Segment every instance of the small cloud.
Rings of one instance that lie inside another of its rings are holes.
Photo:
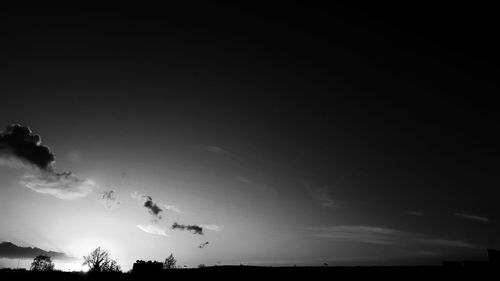
[[[422,216],[423,214],[422,212],[418,211],[411,211],[407,214],[413,216]]]
[[[137,192],[132,192],[131,197],[135,199],[145,200],[143,205],[148,211],[150,215],[152,215],[154,221],[156,221],[162,219],[161,212],[163,212],[163,209],[158,206],[159,205],[154,202],[153,203],[152,197],[148,195],[141,194]]]
[[[195,225],[185,225],[179,224],[176,222],[175,221],[171,227],[173,229],[185,230],[189,231],[193,231],[193,234],[203,235],[203,229],[201,226]]]
[[[157,204],[152,201],[152,197],[146,195],[146,196],[143,197],[147,200],[144,203],[144,207],[146,207],[147,208],[149,213],[156,219],[162,219],[162,217],[160,213],[163,211]]]
[[[210,152],[217,153],[227,154],[231,154],[230,152],[220,147],[216,146],[206,146],[205,149]]]
[[[305,189],[309,193],[311,197],[319,203],[321,207],[326,208],[338,207],[341,203],[339,201],[332,198],[331,197],[330,192],[331,194],[330,187],[326,186],[323,186],[318,188],[314,188],[309,185],[309,184],[304,182]]]
[[[131,197],[134,199],[142,199],[144,195],[139,193],[136,191],[132,193],[131,192]]]
[[[97,186],[92,180],[80,178],[74,175],[70,172],[66,173],[48,173],[40,172],[42,173],[30,174],[26,174],[21,178],[20,183],[36,192],[44,194],[48,194],[60,199],[67,200],[72,200],[84,197],[91,193]]]
[[[230,151],[219,146],[211,145],[200,145],[198,146],[192,146],[192,148],[197,150],[204,151],[216,154],[229,156],[240,160],[243,158],[238,155]]]
[[[256,191],[263,193],[275,192],[275,189],[271,187],[257,182],[253,180],[246,177],[240,176],[236,177],[235,178],[235,179],[237,182],[242,183],[248,186],[253,188]]]
[[[204,230],[205,229],[212,231],[216,231],[217,232],[221,230],[219,226],[214,224],[200,224],[200,228],[201,226]]]
[[[165,210],[172,211],[177,213],[181,213],[180,209],[173,205],[163,205],[163,207]]]
[[[155,224],[150,224],[148,225],[137,225],[138,228],[143,231],[150,234],[163,236],[168,237],[170,236],[166,233],[166,229],[163,228]]]
[[[235,178],[236,180],[237,181],[248,184],[252,183],[254,182],[249,179],[245,177],[240,176]]]
[[[455,213],[455,217],[456,216],[463,219],[469,220],[486,223],[490,222],[490,219],[485,217],[470,214],[462,213]]]
[[[113,209],[119,206],[121,204],[120,203],[117,199],[116,194],[114,190],[110,190],[108,191],[102,191],[98,200],[102,202],[106,208],[111,209]]]

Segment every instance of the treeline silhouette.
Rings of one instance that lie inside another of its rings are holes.
[[[442,278],[448,280],[500,280],[500,251],[488,250],[489,261],[453,261],[443,262],[443,266],[378,266],[374,267],[364,266],[318,266],[293,266],[289,267],[253,266],[232,266],[224,265],[206,266],[201,264],[196,268],[177,267],[177,262],[172,252],[163,262],[137,260],[129,272],[122,272],[120,266],[112,259],[107,251],[99,247],[84,257],[84,265],[89,267],[88,272],[65,272],[54,270],[54,264],[49,256],[37,256],[33,261],[29,270],[23,269],[0,269],[0,280],[82,280],[86,279],[99,280],[187,280],[213,279],[220,280],[239,280],[278,279],[276,280],[323,278],[342,280],[364,280],[382,278],[386,280],[422,280],[426,278]]]

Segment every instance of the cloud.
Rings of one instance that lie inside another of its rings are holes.
[[[97,186],[92,180],[84,179],[77,177],[70,172],[66,173],[40,172],[41,173],[30,174],[26,174],[21,177],[20,182],[23,185],[38,193],[47,194],[51,195],[63,200],[72,200],[84,197],[93,191]]]
[[[195,146],[194,148],[201,150],[210,152],[220,154],[233,155],[233,153],[229,152],[229,151],[222,148],[218,146],[208,145],[204,145],[206,146]]]
[[[220,231],[220,227],[218,225],[212,224],[200,224],[200,228],[201,226],[204,230],[205,229],[212,231]]]
[[[401,246],[416,245],[422,245],[457,248],[479,249],[483,246],[473,244],[458,240],[453,240],[438,238],[427,235],[409,232],[393,229],[375,226],[362,226],[342,225],[340,226],[323,227],[309,228],[314,232],[313,236],[318,237],[333,239],[340,242],[349,242],[373,244],[384,245],[397,245]]]
[[[193,231],[193,234],[203,235],[203,229],[201,226],[195,225],[185,225],[179,224],[176,222],[174,222],[171,228],[174,229],[184,230]]]
[[[207,246],[209,243],[208,241],[201,243],[198,247],[201,249]]]
[[[121,203],[117,200],[115,191],[114,190],[110,190],[108,191],[103,191],[100,193],[100,197],[97,199],[99,200],[103,203],[106,208],[111,209],[118,207],[120,204]]]
[[[181,210],[175,206],[173,205],[163,205],[163,208],[166,210],[172,211],[177,213],[181,213]]]
[[[134,199],[143,199],[143,197],[144,195],[139,193],[135,191],[136,192],[131,193],[131,197]]]
[[[50,257],[54,259],[70,259],[72,258],[61,252],[50,251],[46,251],[39,248],[28,247],[24,247],[18,246],[10,242],[2,242],[0,245],[0,258],[7,258],[16,259],[27,258],[31,259],[39,255],[45,255]]]
[[[72,200],[86,196],[97,186],[92,180],[81,178],[69,172],[59,173],[55,171],[55,156],[48,147],[41,144],[41,137],[32,133],[28,127],[17,124],[14,124],[7,127],[5,131],[0,131],[0,164],[7,165],[11,167],[27,169],[31,171],[21,177],[20,183],[36,192],[55,196],[57,198],[65,200]]]
[[[192,146],[192,148],[197,150],[204,151],[216,154],[223,155],[234,158],[238,160],[243,160],[243,158],[237,154],[234,153],[230,151],[219,146],[211,145],[200,145],[196,146]]]
[[[178,213],[181,213],[181,210],[177,207],[173,205],[163,204],[158,204],[154,202],[153,203],[152,197],[144,194],[141,194],[137,192],[134,192],[130,194],[132,198],[140,200],[145,200],[144,205],[148,210],[148,211],[153,217],[156,220],[162,219],[162,217],[160,213],[166,210],[171,211]]]
[[[326,208],[337,207],[340,205],[340,201],[331,198],[330,193],[330,188],[327,186],[323,186],[318,188],[314,188],[309,185],[308,183],[304,182],[305,189],[307,190],[312,198],[319,203],[321,207]]]
[[[167,234],[165,229],[155,224],[151,224],[149,225],[137,225],[138,228],[143,231],[150,234],[163,236],[168,237],[170,236]]]
[[[145,200],[143,206],[148,209],[148,213],[153,216],[153,220],[158,220],[162,219],[162,217],[160,213],[164,210],[157,205],[159,204],[154,203],[151,196],[138,193],[139,192],[134,192],[130,194],[132,198],[141,200]]]
[[[411,211],[407,214],[413,216],[422,216],[423,214],[422,212],[418,211]]]
[[[52,170],[52,166],[55,161],[55,156],[48,147],[41,144],[41,137],[33,134],[29,128],[18,124],[14,124],[7,127],[5,131],[0,131],[0,157],[5,158],[15,158],[30,166],[33,166],[41,170],[46,171]]]
[[[490,219],[485,217],[470,214],[462,213],[455,213],[454,215],[460,218],[464,219],[469,220],[486,223],[490,222]]]
[[[157,204],[152,201],[152,197],[150,196],[145,195],[142,197],[146,199],[143,206],[147,208],[149,213],[153,216],[154,219],[162,219],[162,217],[160,213],[163,211]]]

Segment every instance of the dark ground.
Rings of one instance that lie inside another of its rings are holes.
[[[0,270],[0,280],[127,280],[226,280],[258,280],[262,279],[273,280],[284,280],[291,279],[298,280],[317,279],[340,280],[421,280],[430,278],[440,280],[500,280],[500,268],[485,265],[466,267],[444,267],[440,266],[418,267],[267,267],[233,266],[208,267],[200,269],[179,269],[169,270],[155,274],[141,274],[127,273],[92,275],[81,273],[61,272],[43,273],[15,270]]]

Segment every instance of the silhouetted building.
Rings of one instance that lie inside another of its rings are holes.
[[[479,267],[496,266],[500,265],[500,251],[491,249],[488,249],[488,253],[489,261],[444,261],[441,265],[448,267],[466,267],[470,268],[475,267]]]
[[[159,272],[163,270],[163,263],[155,261],[148,261],[146,262],[141,260],[137,260],[133,265],[132,272],[135,273],[142,273],[149,272],[147,273],[154,272]]]
[[[500,265],[500,251],[491,249],[488,249],[488,252],[489,262],[494,264],[496,265]]]

